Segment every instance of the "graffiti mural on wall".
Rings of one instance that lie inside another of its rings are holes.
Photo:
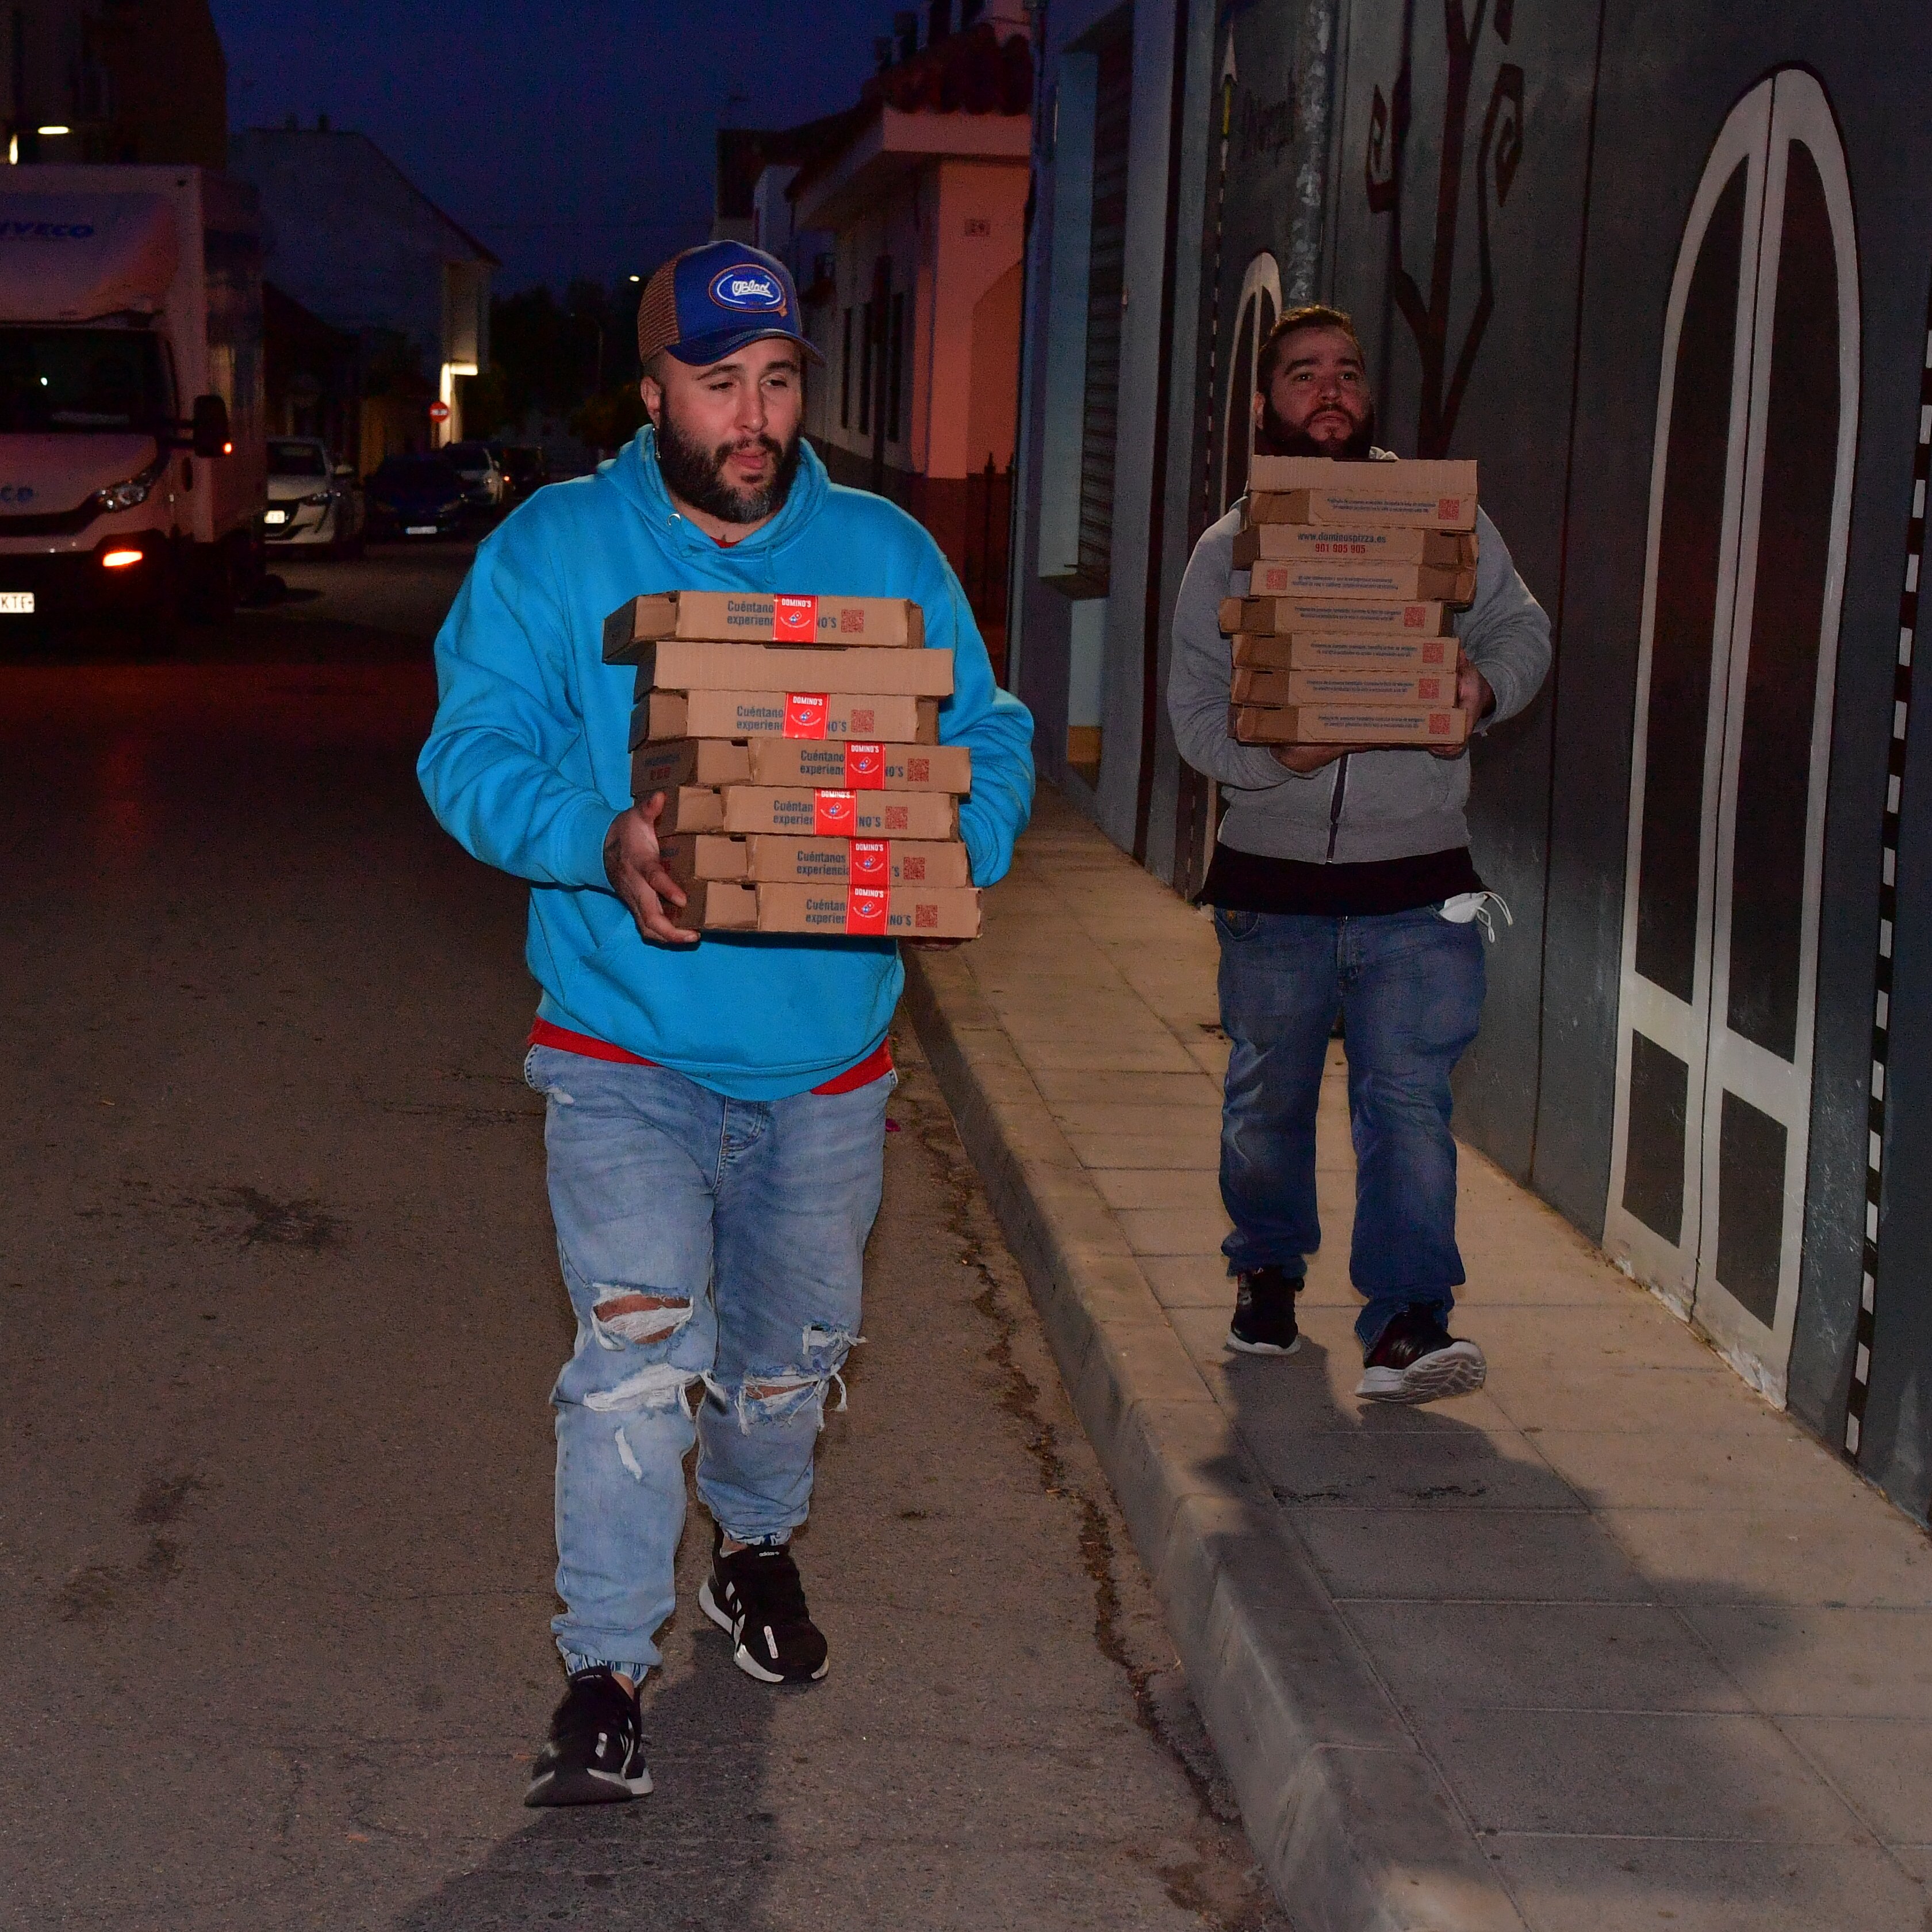
[[[1466,14],[1464,0],[1442,0],[1446,52],[1441,110],[1438,168],[1426,295],[1406,262],[1402,218],[1406,146],[1414,107],[1411,23],[1405,22],[1401,64],[1388,100],[1378,86],[1373,92],[1364,164],[1368,204],[1373,214],[1391,215],[1390,286],[1396,306],[1414,340],[1421,365],[1415,453],[1425,458],[1446,455],[1478,352],[1495,305],[1495,286],[1490,230],[1492,193],[1498,210],[1505,204],[1523,152],[1523,70],[1507,61],[1498,68],[1482,118],[1476,156],[1475,203],[1479,286],[1476,302],[1451,368],[1449,353],[1450,312],[1462,202],[1472,84],[1490,0],[1476,0],[1472,14]],[[1514,27],[1514,0],[1496,0],[1492,27],[1498,41],[1508,44]]]

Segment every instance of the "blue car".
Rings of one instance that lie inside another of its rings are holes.
[[[464,476],[442,455],[400,455],[386,458],[366,485],[368,535],[374,537],[434,538],[458,533],[465,526],[470,508]]]

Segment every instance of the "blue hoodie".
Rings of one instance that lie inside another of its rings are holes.
[[[478,860],[532,882],[526,959],[541,988],[541,1017],[662,1064],[728,1097],[769,1100],[808,1090],[862,1060],[884,1036],[904,981],[896,941],[718,934],[676,950],[646,942],[605,878],[603,844],[613,816],[630,804],[629,732],[635,670],[602,662],[602,627],[606,615],[633,596],[678,588],[912,597],[922,606],[927,646],[955,651],[956,691],[940,707],[940,739],[970,747],[974,782],[961,816],[975,884],[987,886],[1004,877],[1031,806],[1030,715],[994,682],[987,652],[956,578],[927,532],[882,497],[833,485],[808,445],[785,506],[770,523],[727,550],[676,512],[664,490],[650,428],[593,476],[542,489],[484,541],[435,644],[440,706],[418,768],[424,794],[443,827]]]

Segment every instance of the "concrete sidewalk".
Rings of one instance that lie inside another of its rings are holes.
[[[1919,1932],[1932,1923],[1932,1544],[1847,1469],[1744,1386],[1691,1333],[1542,1204],[1466,1150],[1461,1182],[1462,1243],[1471,1278],[1456,1322],[1489,1352],[1484,1394],[1424,1411],[1359,1405],[1346,1250],[1353,1179],[1338,1047],[1324,1105],[1320,1187],[1329,1246],[1311,1266],[1300,1353],[1285,1360],[1229,1356],[1222,1346],[1232,1298],[1218,1248],[1226,1226],[1215,1184],[1220,1074],[1212,927],[1046,791],[1011,879],[988,897],[987,935],[973,947],[915,960],[907,995],[942,1084],[1042,1310],[1064,1377],[1116,1490],[1260,1852],[1299,1932],[1708,1930]]]

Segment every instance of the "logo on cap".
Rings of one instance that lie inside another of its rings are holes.
[[[754,264],[741,262],[724,270],[715,277],[710,285],[710,298],[720,307],[734,312],[784,314],[788,307],[783,285],[775,274]]]

